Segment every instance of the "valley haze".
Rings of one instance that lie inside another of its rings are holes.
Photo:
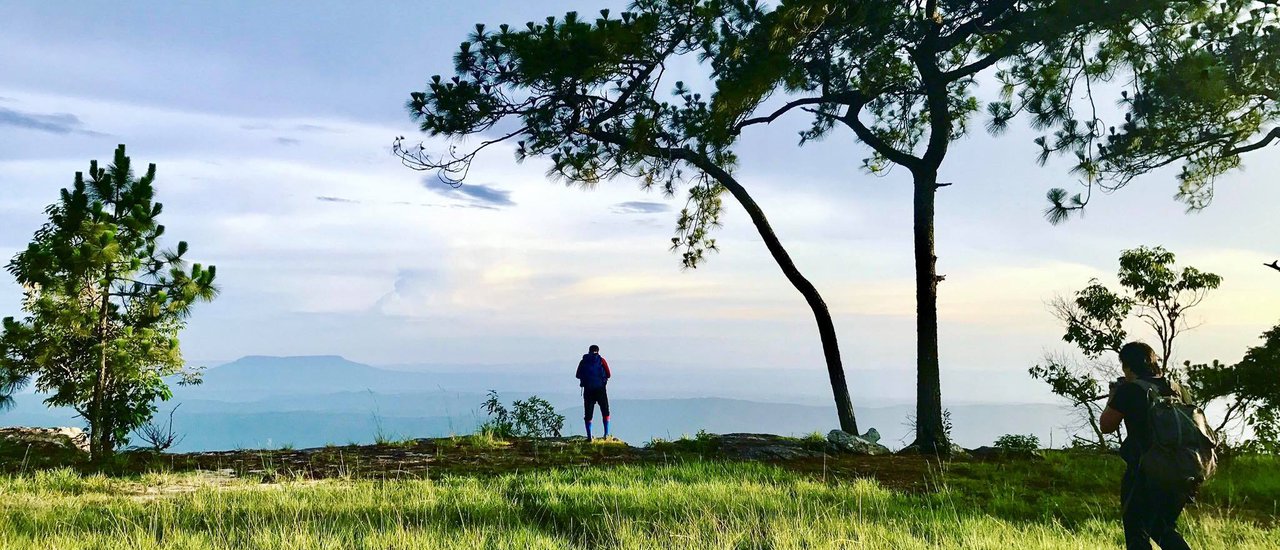
[[[202,385],[174,386],[174,399],[159,405],[159,422],[179,403],[173,425],[186,437],[172,449],[180,452],[283,447],[308,448],[329,444],[372,443],[379,436],[393,439],[439,437],[471,433],[485,417],[479,406],[488,390],[497,390],[505,403],[535,394],[549,400],[566,418],[565,435],[581,435],[582,404],[573,375],[573,358],[563,363],[496,365],[459,365],[431,364],[376,367],[333,356],[268,357],[248,356],[207,370]],[[616,436],[637,445],[654,438],[674,439],[703,430],[715,433],[760,432],[799,436],[838,428],[825,372],[817,369],[770,370],[735,367],[702,367],[613,359],[615,377],[610,387]],[[957,444],[968,447],[986,445],[1005,433],[1034,434],[1047,444],[1065,442],[1070,413],[1027,377],[1025,370],[946,372],[943,382],[958,395],[982,395],[987,401],[949,401]],[[861,429],[876,428],[891,448],[909,441],[912,376],[904,371],[851,369],[849,375]],[[71,409],[44,407],[41,395],[28,392],[17,396],[17,406],[6,414],[6,423],[36,426],[81,425]]]

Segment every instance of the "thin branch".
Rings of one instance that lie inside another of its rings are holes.
[[[1280,127],[1272,129],[1266,136],[1259,141],[1252,144],[1226,150],[1223,154],[1224,157],[1234,156],[1260,149],[1270,144],[1271,141],[1280,139]]]
[[[1263,265],[1269,267],[1278,271],[1280,271],[1280,260],[1275,260],[1277,261],[1274,261],[1269,264],[1264,263]]]
[[[1006,20],[1005,25],[992,25],[995,21],[1012,10],[1018,15],[1015,6],[1016,0],[999,0],[987,6],[982,17],[963,23],[950,33],[934,40],[933,46],[936,52],[950,51],[976,34],[988,34],[1005,30],[1010,27]]]
[[[833,102],[833,98],[825,96],[822,97],[804,98],[793,101],[776,110],[768,116],[749,118],[735,125],[732,131],[732,135],[738,135],[744,127],[756,124],[769,124],[784,114],[797,107],[809,105]]]
[[[459,187],[470,168],[473,159],[483,150],[492,145],[506,141],[512,138],[528,132],[528,127],[522,127],[517,130],[495,139],[485,141],[465,155],[459,156],[453,153],[451,146],[450,159],[445,159],[443,155],[437,159],[432,158],[420,143],[415,150],[407,148],[403,145],[404,136],[399,136],[393,143],[392,152],[401,159],[403,165],[408,168],[419,171],[438,170],[440,179],[454,187]],[[456,173],[461,175],[455,178],[451,175]]]

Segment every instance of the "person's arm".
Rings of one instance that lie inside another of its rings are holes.
[[[1141,391],[1139,387],[1130,383],[1121,385],[1115,389],[1099,419],[1099,427],[1103,434],[1115,433],[1120,427],[1126,411],[1132,408],[1131,404],[1135,397],[1135,392]]]
[[[576,371],[575,378],[581,380],[583,376],[583,367],[586,360],[580,360],[579,364]]]
[[[601,362],[606,375],[606,379],[611,379],[611,371],[607,362],[602,356],[601,358]]]
[[[1103,434],[1110,434],[1116,432],[1119,428],[1125,414],[1114,408],[1109,405],[1102,413],[1100,419],[1100,428]]]

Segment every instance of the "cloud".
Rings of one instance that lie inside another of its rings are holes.
[[[339,129],[326,126],[311,124],[298,124],[293,127],[294,130],[313,133],[343,133],[343,131]]]
[[[509,191],[486,185],[478,184],[464,184],[458,187],[454,187],[434,177],[423,180],[422,185],[429,190],[440,195],[465,201],[467,207],[486,209],[493,209],[516,206],[515,202],[511,200]]]
[[[297,145],[301,143],[299,139],[284,137],[277,137],[275,141],[279,144],[289,146]]]
[[[239,125],[241,129],[251,131],[272,131],[289,130],[307,133],[332,133],[336,134],[345,133],[344,130],[330,126],[307,123],[303,123],[284,126],[276,124],[264,123],[247,123]]]
[[[670,206],[667,203],[643,201],[629,201],[616,204],[612,207],[612,212],[620,214],[652,214],[665,212],[670,210]]]
[[[339,203],[356,204],[360,204],[360,201],[338,197],[328,196],[317,196],[316,199],[323,202]]]
[[[6,125],[59,134],[77,133],[95,136],[99,136],[103,134],[85,129],[83,121],[77,116],[69,113],[42,114],[23,112],[0,107],[0,126]]]

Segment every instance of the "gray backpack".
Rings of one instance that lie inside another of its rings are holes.
[[[1184,401],[1180,389],[1172,383],[1173,395],[1162,395],[1160,386],[1145,380],[1134,381],[1146,391],[1150,404],[1147,414],[1151,445],[1140,457],[1139,470],[1149,484],[1181,494],[1194,495],[1202,483],[1212,476],[1216,467],[1216,437],[1201,409]]]

